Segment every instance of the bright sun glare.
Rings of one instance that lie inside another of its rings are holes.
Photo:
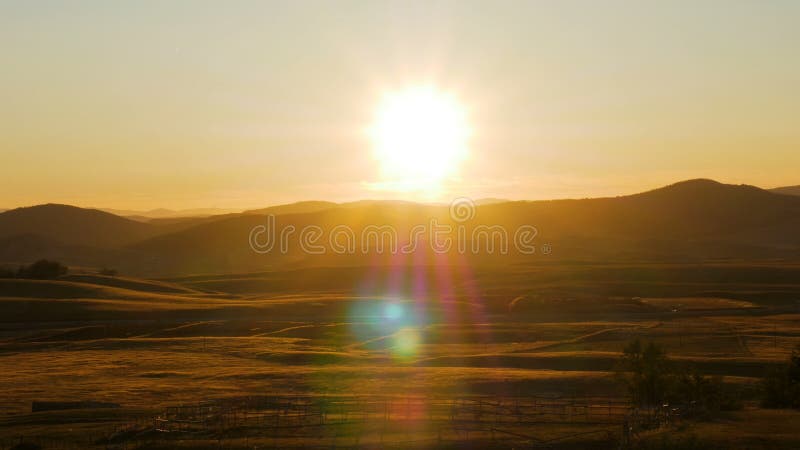
[[[469,132],[465,110],[454,97],[435,88],[426,86],[410,88],[385,95],[378,109],[374,122],[369,130],[377,158],[381,164],[385,180],[398,190],[429,190],[437,188],[448,176],[453,174],[466,155]]]

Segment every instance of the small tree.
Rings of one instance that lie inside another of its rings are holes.
[[[626,385],[634,403],[641,406],[657,406],[666,400],[670,382],[671,367],[665,351],[661,346],[652,342],[644,345],[637,339],[628,344],[623,351],[623,357],[620,364],[618,373]]]

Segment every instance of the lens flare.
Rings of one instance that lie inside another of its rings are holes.
[[[399,359],[406,359],[415,356],[418,352],[418,348],[421,342],[421,336],[418,329],[413,327],[404,327],[397,331],[393,336],[393,344],[392,351],[394,356]]]
[[[391,321],[396,321],[402,319],[404,315],[404,311],[403,306],[397,303],[390,303],[385,305],[384,310],[384,318]]]

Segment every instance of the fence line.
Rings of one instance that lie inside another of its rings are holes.
[[[607,434],[610,425],[623,432],[622,440],[635,438],[629,430],[638,429],[646,414],[633,413],[629,403],[618,399],[584,397],[578,398],[521,396],[503,397],[471,396],[442,397],[371,395],[333,395],[323,396],[301,395],[270,395],[218,399],[196,403],[169,406],[150,419],[139,419],[116,426],[90,443],[99,448],[122,448],[142,442],[167,442],[173,439],[219,441],[253,438],[273,439],[277,449],[289,441],[308,449],[304,442],[328,440],[324,448],[339,448],[342,440],[349,440],[346,448],[359,448],[363,438],[378,438],[381,446],[403,445],[422,440],[451,440],[448,436],[469,440],[469,436],[496,441],[507,440],[545,448],[551,443],[579,435],[574,433],[548,441],[528,435],[520,428],[545,424],[573,424],[577,426],[605,427],[582,434]],[[81,443],[32,438],[27,440],[48,449],[90,448],[85,438]],[[420,424],[435,438],[416,439],[415,426]],[[0,450],[13,447],[14,443],[0,442]],[[407,439],[397,439],[404,434]]]

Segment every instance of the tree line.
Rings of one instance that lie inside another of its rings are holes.
[[[722,376],[706,376],[687,366],[670,359],[662,346],[653,342],[644,343],[637,339],[627,344],[617,366],[617,376],[625,386],[633,404],[642,407],[659,407],[667,405],[680,408],[685,416],[711,417],[722,411],[741,409],[743,393],[733,386],[724,383]],[[789,408],[800,409],[800,345],[793,350],[789,359],[777,367],[769,371],[761,381],[760,402],[764,408]]]
[[[0,278],[44,279],[54,279],[67,274],[69,269],[64,265],[59,262],[45,259],[41,259],[29,265],[21,265],[16,271],[9,269],[0,269]]]
[[[69,272],[69,268],[60,262],[46,259],[41,259],[31,264],[19,266],[16,270],[11,269],[7,267],[0,267],[0,278],[40,279],[45,280],[56,279],[65,275]],[[118,270],[105,267],[97,270],[96,274],[113,277],[118,275]]]

